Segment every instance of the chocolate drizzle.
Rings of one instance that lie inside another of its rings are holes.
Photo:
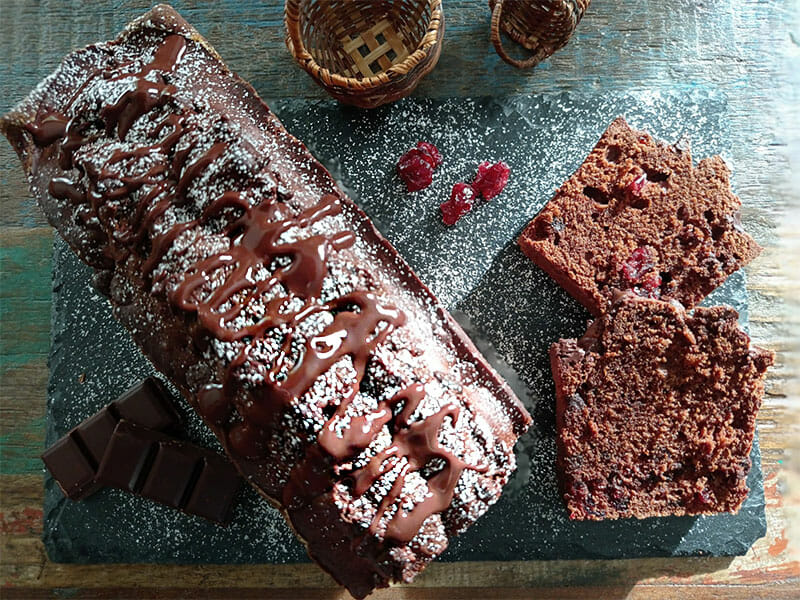
[[[337,195],[323,195],[318,204],[298,213],[288,206],[286,193],[275,189],[254,203],[238,190],[228,190],[206,205],[199,217],[165,226],[164,219],[170,207],[185,205],[191,186],[230,151],[228,142],[218,141],[196,156],[196,141],[176,150],[187,133],[198,127],[194,108],[180,101],[168,77],[187,51],[187,40],[180,35],[167,35],[150,62],[135,73],[118,72],[133,63],[93,71],[88,80],[99,76],[108,81],[131,79],[133,84],[112,103],[101,107],[97,120],[45,111],[27,130],[38,147],[58,143],[59,165],[67,174],[51,179],[48,189],[53,197],[68,201],[86,223],[96,218],[102,231],[111,237],[109,254],[117,263],[128,259],[135,247],[140,248],[143,275],[156,290],[166,289],[169,302],[177,309],[196,316],[198,328],[223,343],[235,344],[235,354],[216,383],[208,384],[197,396],[197,408],[204,418],[226,433],[229,450],[247,458],[263,456],[268,435],[285,409],[300,400],[334,365],[349,357],[354,373],[333,414],[293,471],[282,495],[286,508],[331,489],[334,470],[366,450],[386,426],[393,435],[392,443],[350,474],[354,496],[361,496],[384,475],[397,470],[390,491],[384,495],[366,533],[379,534],[387,511],[399,501],[407,477],[414,472],[431,472],[425,497],[410,509],[399,505],[385,527],[384,538],[402,543],[414,538],[425,519],[449,506],[464,468],[485,471],[486,467],[469,465],[438,443],[445,420],[456,426],[460,407],[450,403],[431,416],[410,421],[426,395],[422,383],[410,385],[366,415],[353,416],[346,413],[359,391],[371,355],[406,318],[398,308],[383,303],[373,291],[355,290],[333,299],[322,299],[331,254],[353,246],[356,236],[347,230],[331,234],[311,233],[314,224],[339,214],[343,208]],[[157,269],[180,235],[212,223],[222,222],[220,239],[229,238],[226,247],[197,262],[180,280],[163,284],[166,273]],[[75,159],[75,152],[88,143],[115,137],[124,143],[139,120],[163,107],[170,107],[145,135],[155,143],[130,150],[115,149],[101,166]],[[259,341],[278,332],[281,347],[261,381],[246,390],[237,382],[236,371],[248,362]],[[159,158],[142,174],[119,176],[113,166],[152,156]],[[309,318],[323,313],[334,317],[320,332],[300,338],[298,327]],[[248,309],[255,301],[264,305],[257,317]],[[122,199],[134,199],[131,210],[119,209]],[[295,235],[303,229],[311,234],[305,237]]]
[[[375,412],[364,415],[349,417],[345,414],[349,403],[340,403],[336,413],[323,427],[318,438],[320,446],[338,462],[344,462],[354,457],[369,446],[382,427],[393,418],[398,427],[409,427],[411,417],[425,396],[423,384],[414,384],[395,394],[389,401],[381,402]],[[402,402],[403,408],[397,416],[393,417],[393,410]],[[348,427],[339,427],[342,421],[349,419]],[[341,435],[336,434],[341,428]]]
[[[232,329],[223,324],[239,316],[247,305],[247,300],[233,301],[237,295],[248,291],[248,299],[259,296],[281,283],[288,293],[300,298],[315,299],[321,296],[323,280],[327,273],[326,263],[331,250],[341,250],[352,245],[355,237],[347,231],[331,236],[316,235],[290,242],[281,243],[279,238],[293,228],[304,228],[326,217],[338,214],[341,209],[338,198],[332,195],[324,195],[320,203],[294,217],[278,218],[283,208],[279,203],[263,202],[253,208],[235,192],[226,192],[204,210],[202,221],[216,215],[224,208],[234,207],[243,211],[243,215],[225,227],[225,234],[234,238],[231,247],[199,263],[193,274],[187,276],[170,297],[174,304],[184,310],[197,312],[200,322],[220,340],[235,341],[262,334],[264,330],[294,321],[298,315],[305,317],[326,308],[320,305],[307,304],[300,312],[288,314],[278,312],[285,302],[285,297],[270,303],[268,311],[270,316],[253,325]],[[211,294],[200,301],[195,299],[201,289],[208,284],[209,276],[217,270],[230,268],[231,272]],[[292,260],[286,267],[280,268],[269,277],[258,281],[253,280],[259,268],[266,267],[277,257],[288,257]],[[231,305],[227,310],[221,311],[224,305]]]
[[[453,404],[447,405],[431,416],[412,422],[411,418],[425,397],[423,384],[414,384],[399,392],[388,400],[380,403],[375,411],[369,414],[351,417],[346,416],[347,403],[342,403],[334,416],[325,424],[318,437],[319,446],[337,463],[343,463],[355,457],[369,446],[383,427],[388,424],[393,432],[393,441],[388,447],[374,455],[366,465],[351,472],[348,477],[353,480],[352,491],[355,497],[363,496],[382,476],[396,469],[397,473],[389,491],[383,497],[365,534],[379,534],[382,520],[389,509],[399,500],[408,475],[431,465],[432,461],[440,461],[439,470],[427,480],[428,491],[424,499],[409,510],[399,507],[389,520],[383,532],[383,538],[399,543],[405,543],[415,538],[426,518],[447,508],[451,503],[457,482],[465,468],[485,473],[487,466],[471,465],[440,445],[438,438],[445,420],[449,418],[454,428],[458,420],[460,408]],[[312,469],[307,464],[294,472],[288,490],[308,484],[309,473],[319,473],[321,469]],[[315,449],[307,463],[319,459],[320,455]],[[310,488],[316,493],[324,492],[312,484]],[[349,420],[347,427],[339,427],[342,420]],[[394,415],[394,410],[401,405],[401,410]]]
[[[157,71],[162,73],[172,71],[180,61],[186,49],[186,40],[180,35],[171,35],[166,37],[164,41],[155,53],[153,61],[136,74],[137,79],[135,89],[126,92],[113,104],[106,106],[99,112],[106,124],[106,134],[110,135],[116,127],[120,141],[124,140],[131,127],[136,120],[156,107],[168,101],[177,91],[175,87],[166,83],[163,74],[156,77],[157,81],[151,81],[145,78],[152,72]]]
[[[380,477],[399,466],[399,471],[389,492],[384,496],[367,530],[372,534],[378,533],[381,521],[388,509],[399,499],[408,474],[420,470],[434,460],[439,460],[444,462],[439,471],[427,480],[428,492],[424,500],[418,503],[409,511],[401,505],[389,521],[383,534],[384,538],[401,543],[409,542],[419,531],[424,521],[431,515],[447,508],[451,503],[457,482],[466,467],[483,473],[487,470],[486,466],[468,464],[440,445],[438,435],[446,417],[455,425],[459,416],[459,408],[451,403],[425,419],[404,426],[398,422],[400,428],[395,431],[392,444],[386,449],[374,456],[367,465],[353,473],[354,482],[353,491],[356,496],[362,496]]]
[[[169,115],[166,121],[174,127],[174,131],[158,144],[130,152],[114,151],[102,169],[97,169],[88,164],[75,165],[74,153],[88,143],[97,140],[101,135],[92,132],[95,123],[79,117],[69,119],[59,112],[45,111],[35,123],[25,125],[37,146],[46,147],[58,141],[59,167],[65,171],[76,169],[88,176],[88,189],[66,177],[53,177],[48,186],[48,191],[54,198],[67,200],[74,205],[89,205],[90,210],[75,211],[86,226],[94,216],[115,233],[117,228],[108,222],[114,215],[106,201],[130,196],[144,186],[154,184],[167,171],[163,165],[157,165],[143,176],[121,177],[121,185],[113,190],[99,190],[98,181],[114,178],[114,173],[108,170],[111,165],[133,157],[139,158],[157,150],[170,152],[181,135],[180,121],[173,120],[176,115]],[[136,77],[135,88],[123,93],[115,103],[101,107],[99,117],[104,122],[106,135],[110,135],[116,130],[120,141],[124,140],[134,122],[148,112],[170,100],[177,89],[164,81],[164,73],[172,71],[179,62],[186,49],[186,41],[182,36],[169,35],[155,53],[153,61],[137,72],[113,75],[109,70],[95,69],[69,100],[67,107],[71,106],[86,86],[98,76],[113,81]],[[127,251],[112,251],[113,258],[119,260],[127,256]],[[147,195],[139,201],[139,206],[145,206],[152,197]],[[145,78],[153,71],[155,82]],[[126,62],[120,68],[130,65]]]
[[[48,112],[35,123],[29,123],[25,125],[25,129],[32,135],[34,142],[37,146],[44,147],[49,145],[62,138],[66,132],[66,128],[68,121],[63,115],[53,112]]]

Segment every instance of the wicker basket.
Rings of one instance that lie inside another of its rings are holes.
[[[518,68],[526,68],[534,66],[565,45],[573,34],[591,0],[488,0],[492,11],[491,26],[491,39],[497,52],[504,61]],[[501,37],[501,31],[534,54],[525,60],[518,60],[510,57],[504,49]]]
[[[339,101],[365,108],[371,108],[400,99],[412,92],[423,76],[433,69],[440,55],[444,30],[444,20],[440,0],[287,0],[285,6],[288,49],[298,63],[318,84]]]

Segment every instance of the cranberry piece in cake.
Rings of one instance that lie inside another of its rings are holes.
[[[764,391],[764,374],[773,361],[772,353],[750,345],[749,336],[737,325],[737,312],[729,307],[697,308],[691,315],[677,304],[639,297],[630,292],[623,294],[606,314],[594,321],[581,339],[563,339],[551,346],[550,354],[557,395],[557,468],[570,518],[592,520],[675,515],[689,515],[737,511],[749,491],[746,484],[757,413]]]
[[[757,256],[762,248],[741,228],[738,213],[740,201],[730,190],[729,171],[720,157],[705,159],[694,167],[688,149],[656,143],[648,134],[631,129],[623,118],[617,118],[609,127],[583,164],[560,188],[552,199],[522,233],[518,243],[526,254],[597,317],[606,309],[614,289],[631,290],[643,296],[677,300],[687,307],[695,306],[731,274]],[[642,271],[632,278],[631,271]]]

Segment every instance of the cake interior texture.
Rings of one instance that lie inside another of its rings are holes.
[[[581,339],[563,339],[551,346],[551,361],[557,396],[557,467],[566,504],[572,519],[604,519],[736,512],[748,493],[746,482],[757,414],[764,391],[764,374],[773,361],[773,353],[750,345],[749,336],[738,326],[736,310],[726,306],[698,307],[691,314],[678,304],[639,297],[629,292],[618,295],[610,311],[594,321]]]
[[[687,142],[670,145],[657,142],[647,133],[634,130],[620,117],[613,121],[582,165],[557,191],[552,199],[524,230],[519,239],[521,249],[594,315],[599,316],[608,306],[614,289],[630,290],[641,296],[678,301],[688,308],[695,306],[731,274],[757,256],[761,249],[742,227],[739,217],[740,200],[731,192],[728,168],[719,156],[705,159],[694,167]]]

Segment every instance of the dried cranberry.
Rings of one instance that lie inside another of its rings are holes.
[[[433,173],[433,169],[430,156],[417,149],[411,149],[399,159],[397,166],[397,171],[399,176],[405,183],[408,192],[413,192],[426,188],[432,183]]]
[[[442,164],[442,157],[437,147],[430,143],[422,141],[419,141],[416,146],[418,150],[427,156],[428,161],[434,169]]]
[[[622,500],[627,496],[627,492],[621,484],[619,480],[612,481],[611,480],[607,489],[607,494],[609,498],[613,501],[618,502]]]
[[[471,184],[463,183],[456,183],[452,190],[450,199],[440,205],[443,221],[447,225],[454,225],[461,217],[472,209],[473,203],[477,195],[476,191]]]
[[[641,192],[648,182],[648,179],[646,173],[642,173],[640,176],[630,182],[626,187],[626,192],[630,195],[634,197],[639,197],[641,194]]]
[[[618,269],[621,275],[623,282],[628,288],[632,288],[634,292],[641,296],[655,298],[660,297],[661,291],[662,280],[659,274],[654,271],[653,257],[650,251],[647,247],[640,247],[633,251],[631,255]]]
[[[713,507],[715,504],[715,499],[712,494],[705,488],[695,493],[694,499],[695,503],[701,511],[707,507]]]
[[[641,289],[642,293],[639,295],[645,295],[649,297],[660,297],[660,289],[662,282],[660,275],[652,271],[641,278],[637,289]]]
[[[628,509],[629,503],[629,492],[623,479],[618,473],[612,472],[608,477],[608,481],[606,489],[606,494],[612,506],[617,510],[622,512]]]
[[[499,194],[503,190],[507,183],[510,175],[510,169],[508,165],[501,161],[494,164],[485,161],[479,165],[477,174],[473,183],[474,187],[483,197],[487,201]]]
[[[586,511],[589,511],[590,509],[595,503],[591,493],[587,485],[583,481],[578,479],[568,483],[566,492],[569,496]]]
[[[653,268],[652,258],[649,250],[645,247],[638,247],[625,262],[621,268],[622,275],[629,286],[633,286],[639,283],[642,275],[649,271]]]

